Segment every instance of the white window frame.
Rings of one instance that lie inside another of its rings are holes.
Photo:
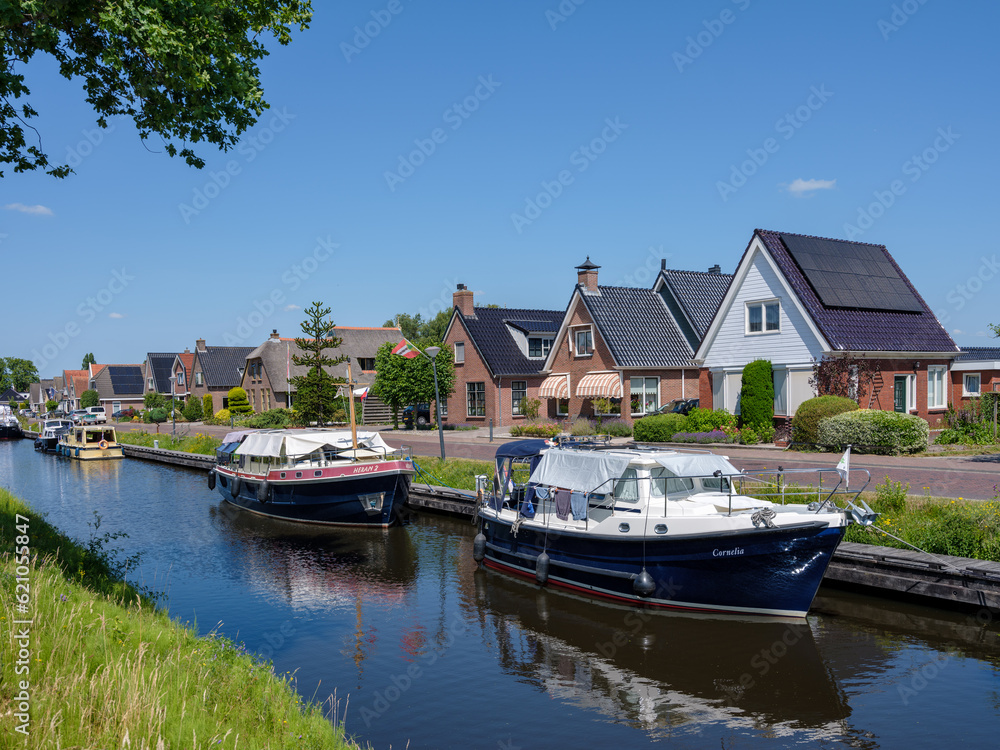
[[[660,378],[657,376],[631,376],[629,379],[629,396],[630,412],[632,416],[642,416],[658,409],[660,405]],[[640,400],[640,411],[633,411],[631,405],[633,390],[632,381],[640,378],[643,382]],[[646,408],[646,395],[651,392],[648,387],[648,381],[655,381],[655,402],[651,409]]]
[[[454,342],[454,364],[460,364],[464,363],[465,359],[465,342]]]
[[[185,377],[184,374],[184,370],[178,370],[176,374],[177,382],[176,380],[177,385],[184,385],[184,381]]]
[[[112,404],[112,413],[115,413],[121,411],[122,409],[121,401],[113,401]]]
[[[556,400],[556,416],[560,417],[569,416],[569,398],[560,398]]]
[[[781,331],[781,304],[780,299],[776,298],[762,300],[757,300],[745,303],[745,334],[749,336],[755,336],[773,334],[779,334]],[[751,331],[751,325],[750,321],[751,309],[760,307],[761,315],[761,331]],[[777,307],[777,327],[769,329],[767,319],[767,308],[771,306]]]
[[[551,338],[538,336],[528,336],[527,341],[528,357],[531,359],[545,359],[550,352],[553,340]],[[531,353],[532,343],[533,339],[541,342],[540,346],[541,354],[539,355],[534,355]]]
[[[977,397],[981,395],[982,382],[980,373],[969,373],[967,372],[963,374],[962,384],[964,397]],[[968,386],[971,378],[974,378],[976,383],[975,390],[970,390]]]
[[[523,416],[521,405],[523,400],[527,399],[527,380],[521,380],[519,381],[515,380],[511,382],[511,416]],[[518,384],[522,384],[520,388],[516,387]]]
[[[203,386],[203,373],[199,371],[195,373],[195,386]]]
[[[572,342],[574,349],[574,356],[578,358],[592,357],[594,353],[594,346],[593,327],[589,325],[584,326],[580,326],[572,328]],[[590,348],[585,351],[581,351],[578,346],[578,337],[582,334],[586,334],[589,340]]]
[[[147,390],[153,391],[154,387],[154,381],[152,377],[147,378]]]
[[[942,409],[947,407],[947,366],[941,365],[930,365],[928,368],[928,387],[927,391],[928,395],[928,409]],[[934,399],[937,394],[938,398]]]
[[[916,386],[917,377],[915,373],[907,375],[907,395],[907,412],[914,411],[917,409]]]

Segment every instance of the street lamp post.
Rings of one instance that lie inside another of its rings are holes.
[[[172,434],[174,438],[176,435],[176,428],[175,405],[175,391],[176,375],[171,375],[169,379],[171,383],[171,406],[172,428]]]
[[[445,460],[445,449],[443,435],[443,428],[440,410],[440,403],[437,374],[436,369],[436,357],[442,349],[436,346],[431,346],[426,348],[426,356],[431,360],[434,378],[435,394],[436,418],[438,426],[441,460]]]

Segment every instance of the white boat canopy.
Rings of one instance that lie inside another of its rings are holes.
[[[531,482],[585,492],[591,492],[597,490],[604,493],[610,493],[612,486],[609,480],[619,479],[632,459],[628,456],[591,452],[552,449],[544,453],[539,464],[531,476]]]
[[[670,455],[654,456],[656,462],[678,477],[705,477],[712,476],[715,471],[720,471],[722,476],[730,476],[742,474],[727,459],[721,456],[712,454],[676,454]]]
[[[277,430],[250,433],[234,453],[241,455],[280,457],[285,456],[293,457],[306,455],[315,451],[324,449],[341,451],[352,447],[351,431],[337,431]],[[393,449],[385,443],[378,432],[357,432],[358,447],[371,449],[379,453],[390,453]]]

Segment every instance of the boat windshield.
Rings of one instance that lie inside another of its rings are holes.
[[[635,468],[629,467],[622,472],[621,477],[614,483],[614,496],[616,500],[627,502],[637,502],[639,498],[637,472]]]
[[[683,492],[692,492],[694,485],[692,478],[678,477],[671,471],[663,467],[656,467],[650,471],[651,482],[650,492],[653,497],[662,497],[666,494],[671,494]]]
[[[704,489],[710,491],[717,491],[727,493],[730,491],[730,483],[728,478],[724,477],[706,477],[701,479],[701,482]]]

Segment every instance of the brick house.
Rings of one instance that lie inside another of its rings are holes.
[[[564,311],[481,307],[474,306],[474,293],[460,283],[453,295],[453,312],[444,336],[444,345],[452,349],[454,360],[454,389],[452,395],[442,402],[449,420],[454,423],[477,425],[507,426],[526,421],[520,405],[523,399],[539,398],[539,389],[545,378],[542,369],[564,315]]]
[[[197,339],[189,374],[185,373],[186,395],[201,399],[207,394],[211,396],[213,404],[213,414],[228,407],[228,391],[240,385],[246,363],[246,357],[253,351],[253,347],[226,346],[222,347],[207,346],[204,339]],[[175,363],[174,368],[179,374],[180,366]]]
[[[246,390],[251,405],[257,413],[274,408],[287,408],[294,400],[295,387],[288,382],[288,378],[307,374],[307,367],[294,364],[293,357],[303,354],[292,338],[282,338],[274,329],[268,339],[246,355],[244,369],[240,385]],[[371,385],[375,378],[375,359],[379,348],[386,343],[397,344],[403,337],[398,327],[335,327],[332,335],[341,339],[340,347],[326,353],[333,357],[346,356],[350,357],[351,373],[356,391]],[[361,420],[371,421],[385,418],[387,411],[383,404],[373,395],[365,395]],[[347,378],[347,362],[326,369],[335,378]]]
[[[610,399],[612,415],[630,422],[677,398],[705,398],[710,393],[701,386],[698,364],[692,358],[731,279],[716,266],[706,272],[670,270],[663,263],[652,288],[603,286],[598,283],[598,267],[588,259],[577,268],[577,283],[543,369],[546,377],[538,393],[546,402],[545,414],[551,419],[595,416],[595,399]]]
[[[963,347],[960,354],[954,359],[951,370],[949,400],[956,409],[969,403],[981,393],[1000,390],[1000,347]]]
[[[62,377],[63,387],[60,408],[68,412],[81,408],[80,403],[80,398],[84,392],[88,389],[89,379],[89,370],[64,370]]]
[[[141,410],[144,405],[144,390],[143,366],[138,364],[116,364],[106,365],[90,364],[89,369],[89,379],[88,388],[98,392],[100,404],[109,416],[117,411],[130,408]]]
[[[739,413],[738,397],[744,365],[756,359],[769,359],[774,369],[774,416],[789,419],[801,403],[815,395],[810,383],[814,362],[826,356],[848,355],[876,360],[878,371],[859,404],[863,407],[917,414],[935,426],[948,408],[948,369],[960,351],[884,246],[761,230],[755,231],[740,261],[733,281],[694,358],[709,372],[713,406]]]

